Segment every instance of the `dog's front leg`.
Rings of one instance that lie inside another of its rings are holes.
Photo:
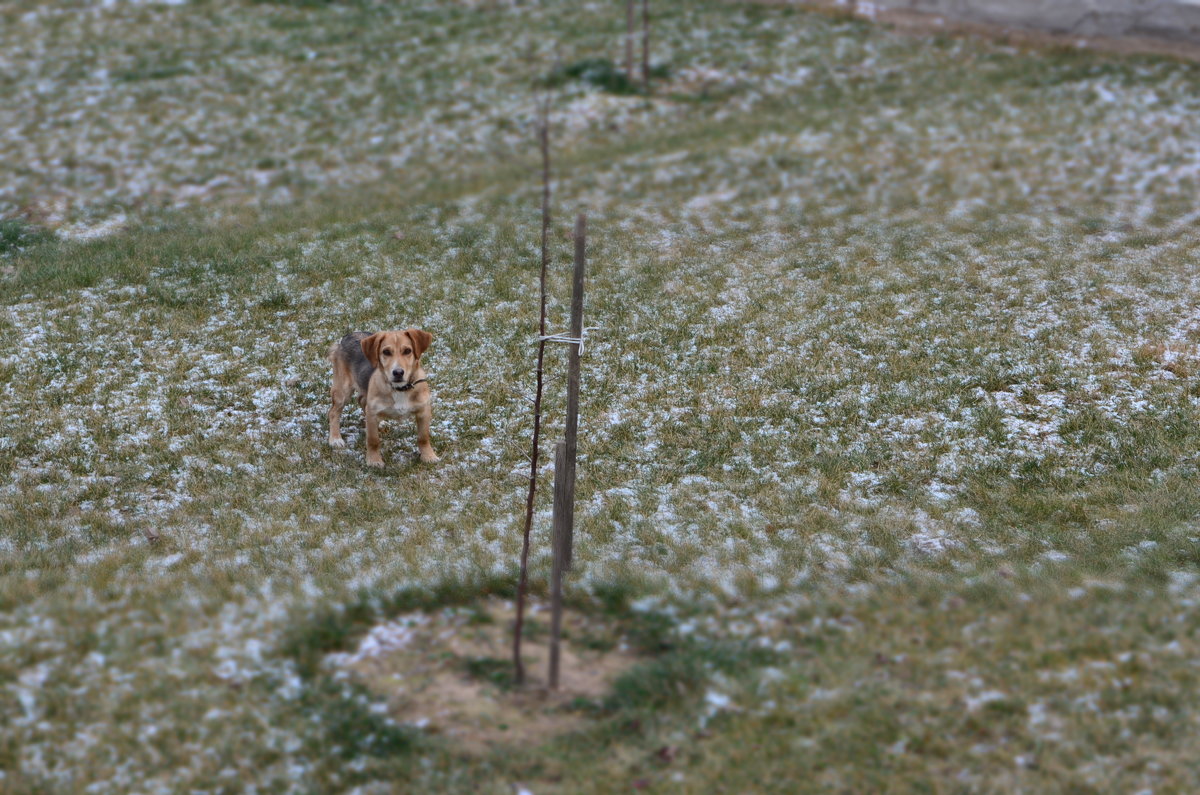
[[[379,417],[374,411],[367,411],[365,419],[366,423],[366,463],[370,466],[383,467],[384,463],[380,451]]]
[[[436,462],[439,458],[432,447],[430,439],[430,428],[432,411],[430,406],[426,404],[415,416],[419,452],[421,461],[429,463]]]

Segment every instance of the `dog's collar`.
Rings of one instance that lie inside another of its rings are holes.
[[[391,387],[394,391],[405,392],[410,390],[418,384],[427,382],[428,378],[423,378],[407,383],[409,384],[399,385],[391,384]]]

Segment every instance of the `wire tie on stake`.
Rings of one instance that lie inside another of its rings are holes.
[[[577,344],[579,347],[578,351],[581,356],[584,351],[584,346],[588,332],[598,329],[600,327],[585,327],[580,337],[573,337],[564,332],[562,333],[547,335],[538,337],[538,342],[558,342],[572,344]]]

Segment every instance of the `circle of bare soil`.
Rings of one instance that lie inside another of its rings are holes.
[[[550,691],[546,682],[549,653],[549,611],[543,604],[531,603],[527,615],[522,657],[526,672],[526,685],[517,688],[512,682],[512,628],[516,610],[510,602],[495,599],[467,608],[447,608],[440,611],[408,613],[375,625],[352,652],[331,654],[326,660],[336,669],[346,671],[371,691],[386,699],[390,716],[396,721],[451,738],[458,749],[475,755],[510,746],[532,747],[585,726],[588,719],[579,702],[598,702],[609,692],[615,679],[643,659],[623,645],[603,618],[565,609],[563,616],[563,639],[560,646],[560,687]]]

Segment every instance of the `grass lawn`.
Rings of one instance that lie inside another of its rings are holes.
[[[1200,790],[1200,277],[1200,71],[1191,63],[901,34],[839,15],[716,0],[654,4],[653,59],[663,67],[650,95],[612,93],[569,79],[555,93],[551,330],[566,330],[573,214],[588,212],[590,256],[584,363],[573,604],[614,628],[603,640],[647,655],[606,697],[572,704],[584,727],[541,745],[466,751],[446,732],[392,720],[387,700],[335,664],[378,622],[417,611],[470,611],[479,598],[510,598],[520,546],[532,406],[540,193],[533,83],[563,64],[623,54],[620,3],[350,2],[16,3],[0,8],[0,592],[0,791],[7,792],[575,792],[1180,792]],[[410,326],[430,330],[436,465],[417,464],[411,428],[384,426],[384,470],[365,467],[361,412],[346,408],[344,452],[327,446],[328,346],[347,331]],[[565,407],[565,345],[550,349],[545,436],[559,435]],[[549,568],[549,462],[534,527],[533,588],[543,592]]]

